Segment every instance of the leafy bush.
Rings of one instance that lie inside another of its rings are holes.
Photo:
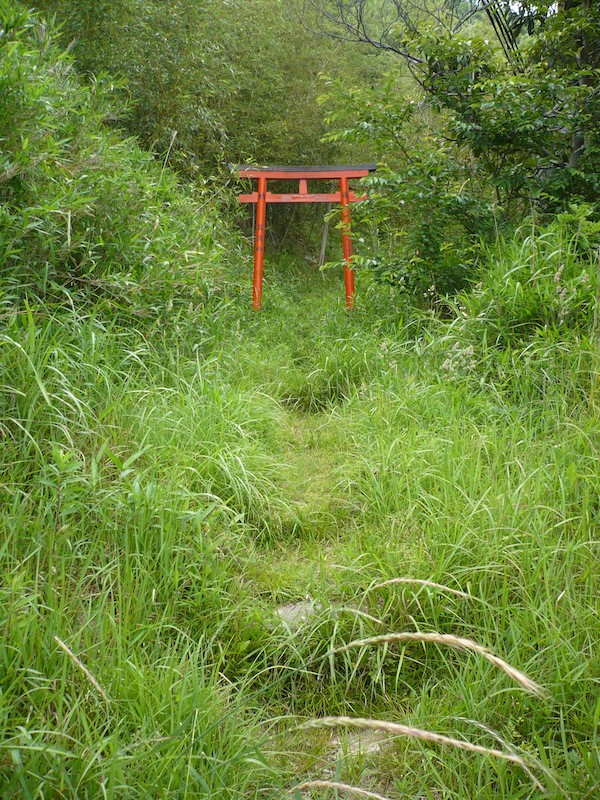
[[[466,158],[474,158],[495,189],[499,203],[514,214],[522,214],[532,201],[547,211],[564,210],[573,200],[597,201],[600,170],[598,139],[600,112],[596,79],[600,65],[600,13],[598,4],[587,0],[557,3],[546,0],[514,4],[504,0],[482,6],[477,2],[431,4],[425,1],[407,4],[393,0],[378,3],[310,2],[320,11],[324,33],[364,43],[397,55],[435,109],[443,114],[445,138],[467,148]],[[389,145],[394,147],[394,134],[390,130]]]
[[[495,218],[489,190],[482,181],[476,166],[456,144],[448,142],[437,120],[425,116],[420,103],[403,95],[397,77],[391,76],[384,91],[354,88],[349,91],[342,81],[327,80],[327,93],[321,100],[329,106],[328,120],[333,129],[327,137],[335,141],[358,144],[369,142],[384,158],[377,172],[365,180],[370,195],[354,212],[356,228],[366,230],[369,255],[356,258],[356,264],[370,269],[382,280],[402,290],[421,306],[432,306],[440,296],[454,293],[465,287],[474,274],[481,237],[493,231]]]
[[[567,208],[569,202],[579,197],[594,203],[598,192],[598,169],[597,124],[599,109],[592,74],[597,67],[600,53],[592,43],[597,37],[600,20],[597,13],[581,3],[565,11],[540,10],[533,42],[515,44],[514,61],[509,63],[498,57],[488,42],[479,37],[450,35],[440,36],[426,31],[417,46],[427,68],[424,84],[437,107],[448,112],[448,134],[459,143],[468,146],[497,192],[499,201],[514,213],[524,208],[533,199],[539,208],[551,211]]]
[[[64,45],[71,44],[78,72],[92,79],[104,71],[124,77],[132,104],[123,123],[129,133],[138,136],[142,147],[158,155],[170,151],[170,160],[180,172],[194,179],[224,171],[225,164],[254,159],[259,163],[330,163],[332,147],[320,141],[324,132],[323,115],[315,101],[318,90],[317,75],[329,61],[340,74],[359,73],[361,60],[354,51],[340,51],[332,41],[315,35],[300,24],[293,13],[303,4],[272,0],[236,0],[232,2],[183,0],[119,0],[115,3],[102,0],[82,5],[80,0],[37,0],[34,6],[47,14],[56,14],[64,34]]]
[[[222,251],[223,227],[207,203],[178,185],[173,176],[127,139],[108,129],[105,122],[121,115],[119,85],[105,77],[99,77],[85,89],[73,73],[70,57],[55,47],[55,31],[36,16],[23,12],[15,2],[2,2],[0,10],[0,137],[3,143],[0,167],[0,260],[4,265],[4,292],[15,298],[25,292],[39,296],[52,296],[64,303],[66,290],[133,311],[146,312],[174,301],[197,304],[212,290]]]

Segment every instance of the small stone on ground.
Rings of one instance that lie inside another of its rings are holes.
[[[291,627],[295,627],[315,616],[321,610],[319,605],[312,600],[304,600],[293,603],[286,604],[278,607],[275,612],[284,623]]]

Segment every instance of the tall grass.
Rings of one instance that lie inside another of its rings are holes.
[[[214,314],[202,355],[186,342],[195,323],[175,320],[169,336],[147,327],[125,328],[88,312],[62,313],[25,304],[6,315],[2,338],[3,643],[3,787],[8,796],[147,793],[151,785],[174,795],[252,796],[298,778],[327,781],[332,757],[337,778],[390,797],[437,791],[449,797],[537,797],[540,791],[520,769],[405,738],[367,758],[331,756],[330,736],[308,730],[290,734],[299,717],[368,717],[445,737],[520,757],[550,794],[592,798],[600,775],[596,754],[597,690],[597,425],[593,405],[581,401],[571,373],[554,382],[545,407],[536,394],[514,393],[523,358],[513,350],[514,381],[474,382],[472,373],[452,377],[439,367],[444,335],[412,339],[373,329],[367,310],[335,323],[335,283],[327,280],[319,309],[331,300],[292,379],[311,374],[339,344],[339,358],[364,348],[356,373],[332,368],[331,379],[348,381],[343,394],[332,393],[320,414],[323,432],[294,468],[310,482],[313,459],[330,446],[335,471],[318,479],[337,500],[312,494],[315,514],[294,528],[296,495],[287,485],[286,427],[317,405],[289,406],[290,352],[299,346],[297,327],[288,323],[272,362],[267,359],[271,329],[287,318],[287,302],[257,318],[229,305]],[[549,690],[549,699],[528,698],[487,660],[451,652],[445,642],[472,640]],[[297,628],[285,629],[267,607],[310,592],[317,611]],[[575,354],[583,342],[570,333],[559,342],[563,352]],[[318,503],[339,517],[337,527],[322,523]],[[545,369],[549,353],[540,349],[528,369]],[[311,306],[320,277],[300,301]],[[275,731],[263,723],[268,715],[278,715]],[[446,335],[456,336],[456,323],[448,322]]]
[[[198,375],[198,363],[187,365],[190,374],[166,377],[158,356],[141,333],[111,329],[94,318],[44,319],[41,308],[14,316],[1,337],[3,388],[2,513],[2,699],[5,730],[2,763],[3,796],[116,795],[124,788],[145,797],[148,785],[173,794],[189,784],[218,796],[231,796],[231,782],[242,797],[268,773],[256,759],[251,719],[241,728],[232,710],[238,701],[221,677],[224,661],[243,661],[248,639],[239,634],[238,616],[247,603],[234,564],[251,545],[242,523],[267,525],[277,501],[270,476],[275,468],[256,439],[256,398],[236,395]]]
[[[545,230],[520,232],[487,253],[481,284],[448,305],[438,318],[419,316],[363,275],[355,314],[345,314],[339,277],[285,261],[266,264],[265,312],[252,315],[241,295],[237,240],[225,258],[226,229],[206,206],[198,218],[199,234],[182,242],[199,207],[170,174],[106,132],[97,113],[84,120],[90,99],[54,52],[45,32],[26,14],[0,45],[5,80],[18,81],[19,126],[36,131],[36,112],[64,131],[46,152],[43,137],[31,138],[34,154],[7,133],[13,159],[0,189],[6,211],[0,231],[6,269],[0,308],[0,687],[0,794],[7,797],[279,797],[288,792],[355,791],[362,796],[509,799],[551,796],[590,800],[600,790],[598,673],[598,373],[597,226],[586,209],[563,216]],[[391,741],[367,754],[331,735],[332,725],[391,732]],[[95,196],[106,180],[132,189],[117,212]],[[283,625],[279,605],[303,600],[312,609],[296,624]],[[90,179],[79,157],[97,145],[99,159]],[[41,71],[7,69],[17,57],[29,65],[36,56]],[[145,216],[146,202],[161,217],[155,230]],[[80,182],[81,206],[65,202]],[[65,133],[82,130],[79,150]],[[546,689],[547,696],[530,695],[522,686]],[[116,220],[108,243],[105,222]]]

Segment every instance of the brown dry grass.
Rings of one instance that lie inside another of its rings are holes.
[[[309,788],[331,788],[339,791],[343,791],[360,796],[372,798],[375,800],[390,800],[379,794],[362,788],[339,782],[324,780],[315,780],[311,781],[307,781],[294,787],[289,792],[302,791]]]
[[[325,717],[309,721],[302,726],[303,728],[318,727],[350,727],[381,731],[396,735],[414,738],[418,740],[441,745],[450,746],[470,752],[493,757],[516,764],[523,769],[533,782],[537,789],[544,791],[543,787],[532,774],[526,762],[521,756],[492,748],[489,748],[463,740],[457,739],[433,732],[388,721],[340,716],[341,717]]]
[[[449,634],[444,634],[436,632],[427,633],[417,632],[401,632],[387,634],[353,641],[330,652],[339,653],[353,648],[390,643],[413,642],[433,643],[446,646],[464,651],[470,651],[480,655],[493,665],[502,671],[529,693],[539,696],[545,696],[545,690],[523,673],[483,646],[473,640]]]

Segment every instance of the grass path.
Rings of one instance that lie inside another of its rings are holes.
[[[593,480],[553,507],[554,487],[564,486],[563,444],[574,475],[573,455],[586,446],[585,420],[561,435],[561,451],[541,415],[525,402],[500,398],[495,389],[470,386],[466,379],[445,381],[435,361],[405,352],[402,342],[365,313],[346,314],[340,306],[340,284],[334,276],[302,280],[302,270],[291,280],[273,284],[265,312],[249,321],[242,349],[249,360],[275,336],[276,345],[258,386],[284,405],[275,438],[264,442],[282,468],[281,492],[303,522],[291,538],[272,542],[265,554],[268,562],[256,571],[261,592],[273,588],[275,602],[295,602],[308,595],[334,610],[336,640],[368,638],[399,630],[422,630],[481,641],[543,682],[564,688],[559,677],[576,668],[573,657],[584,645],[583,630],[564,617],[555,630],[553,656],[544,666],[535,656],[528,660],[528,637],[535,641],[543,584],[566,585],[591,555],[585,496],[594,496]],[[479,720],[508,740],[527,741],[525,720],[540,726],[545,702],[516,695],[499,710],[502,679],[467,658],[460,663],[443,652],[400,648],[402,671],[384,647],[337,658],[345,678],[324,682],[317,693],[305,686],[295,688],[292,706],[309,715],[344,713],[409,721],[425,729],[444,730],[487,746],[499,743],[476,727]],[[308,777],[332,777],[332,768],[353,783],[398,797],[418,786],[422,796],[507,798],[538,796],[523,789],[518,774],[484,761],[477,776],[452,755],[423,783],[418,776],[421,751],[406,744],[343,756],[332,747],[333,738],[312,732],[299,738],[293,768]],[[416,584],[369,595],[363,589],[374,582],[409,576],[474,594],[485,606]],[[319,621],[297,632],[312,652],[330,626]],[[546,759],[560,772],[563,755],[553,747],[549,728]],[[564,550],[559,531],[565,526],[578,544]],[[370,617],[337,615],[336,608],[359,609]],[[527,484],[527,502],[522,502],[523,481]],[[460,774],[459,790],[451,788]]]
[[[225,353],[234,353],[244,387],[266,394],[277,407],[276,422],[262,437],[261,442],[277,465],[277,485],[283,504],[289,509],[284,514],[284,528],[291,533],[282,539],[270,539],[264,561],[248,566],[259,593],[273,594],[274,602],[300,601],[313,593],[330,572],[329,562],[334,562],[340,554],[340,545],[347,537],[353,511],[344,483],[345,468],[353,459],[350,421],[334,413],[342,400],[337,393],[338,366],[332,359],[338,348],[343,348],[344,333],[352,329],[355,320],[343,310],[342,286],[337,275],[321,274],[312,267],[293,264],[283,279],[275,276],[265,293],[265,309],[261,314],[249,313],[242,332],[237,326],[231,339],[223,342]]]
[[[339,474],[349,457],[342,422],[322,412],[313,414],[291,409],[286,414],[283,423],[281,462],[287,465],[286,476],[282,484],[282,488],[301,518],[314,528],[327,527],[327,519],[335,523],[344,507],[344,501],[339,492]]]
[[[280,276],[271,264],[271,284],[265,289],[265,309],[260,314],[250,313],[242,329],[236,327],[234,337],[223,340],[223,348],[235,361],[244,385],[264,393],[280,406],[276,430],[263,441],[281,467],[281,487],[285,497],[305,523],[316,532],[333,527],[347,515],[348,499],[341,491],[344,465],[352,458],[351,419],[335,414],[336,409],[355,388],[354,383],[361,375],[353,376],[344,362],[348,340],[357,335],[364,335],[363,320],[343,310],[342,282],[337,274],[319,272],[313,267],[294,263]]]

